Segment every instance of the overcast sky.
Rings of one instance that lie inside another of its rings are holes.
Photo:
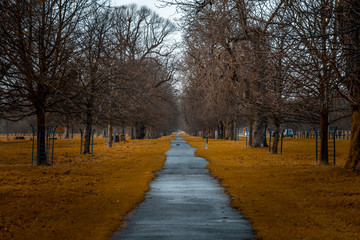
[[[117,6],[126,5],[134,3],[140,6],[142,6],[144,5],[150,8],[156,12],[161,16],[165,18],[169,18],[169,19],[173,20],[174,17],[179,17],[174,15],[176,15],[176,9],[175,7],[157,8],[162,5],[162,3],[156,0],[111,0],[111,5],[113,6]]]

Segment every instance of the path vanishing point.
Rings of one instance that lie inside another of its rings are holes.
[[[156,240],[165,239],[177,240],[224,239],[228,240],[233,239],[255,239],[256,235],[252,229],[248,221],[236,210],[230,207],[230,199],[216,179],[210,175],[209,171],[205,167],[208,163],[205,159],[194,156],[195,148],[191,147],[178,133],[175,140],[170,143],[171,147],[167,153],[167,159],[163,169],[157,173],[157,176],[150,185],[150,190],[147,194],[145,199],[132,214],[127,219],[127,227],[120,230],[113,235],[112,240],[127,239],[131,240],[142,239],[152,239]]]

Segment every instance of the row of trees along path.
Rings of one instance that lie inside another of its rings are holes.
[[[201,131],[206,135],[213,136],[216,129],[220,138],[235,139],[235,130],[240,126],[249,126],[250,142],[251,147],[261,147],[266,145],[265,130],[270,125],[274,127],[275,137],[272,148],[272,153],[277,153],[280,131],[280,127],[290,123],[319,125],[321,136],[320,164],[328,165],[328,129],[330,125],[340,119],[351,116],[351,146],[346,167],[360,171],[360,49],[360,14],[360,2],[355,0],[309,0],[299,2],[288,0],[263,1],[229,0],[218,1],[212,0],[195,1],[179,0],[163,0],[164,5],[175,5],[185,13],[181,23],[185,32],[184,41],[186,52],[184,58],[184,89],[181,101],[188,132],[197,133]]]
[[[173,53],[178,44],[169,40],[172,33],[176,31],[175,25],[144,7],[140,8],[134,5],[111,8],[106,1],[77,0],[21,1],[3,0],[0,4],[0,64],[0,117],[16,121],[36,114],[41,164],[46,164],[44,149],[46,116],[68,125],[75,122],[86,126],[84,154],[90,152],[90,134],[95,126],[107,126],[111,133],[114,125],[129,126],[137,130],[137,138],[144,138],[145,129],[150,129],[158,135],[168,132],[176,126],[176,120],[181,111],[188,132],[202,131],[212,135],[216,129],[222,138],[235,139],[234,129],[245,124],[249,127],[251,147],[261,147],[266,145],[265,132],[268,126],[273,125],[275,136],[271,152],[277,153],[280,130],[286,123],[301,123],[316,124],[320,125],[321,139],[320,164],[328,164],[327,133],[329,125],[337,120],[351,115],[351,145],[346,167],[360,171],[360,15],[360,3],[356,0],[307,0],[300,3],[290,0],[249,1],[245,0],[160,0],[165,5],[176,5],[183,14],[179,24],[184,31],[182,60]],[[183,81],[183,90],[179,100],[174,86],[175,72],[180,69],[178,73]]]
[[[46,165],[45,140],[46,126],[50,120],[65,125],[77,124],[86,125],[84,153],[90,153],[90,138],[94,126],[101,127],[107,126],[110,134],[113,130],[113,126],[131,126],[137,134],[136,138],[144,138],[146,128],[152,131],[154,136],[168,133],[174,124],[177,113],[174,84],[175,58],[173,52],[177,45],[171,43],[170,35],[176,31],[175,25],[168,20],[162,18],[148,8],[131,5],[114,8],[109,6],[107,1],[78,0],[20,1],[3,0],[0,4],[0,29],[1,33],[0,52],[1,69],[0,76],[0,118],[16,121],[35,115],[37,119],[37,130],[39,161],[40,165]],[[109,138],[108,146],[112,146]]]

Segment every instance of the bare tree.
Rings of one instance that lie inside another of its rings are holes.
[[[256,1],[206,1],[193,3],[189,1],[162,1],[168,4],[176,4],[182,9],[187,11],[184,20],[186,28],[193,39],[199,38],[194,35],[202,36],[202,40],[209,45],[204,44],[202,52],[207,52],[205,48],[212,49],[216,49],[215,58],[221,73],[212,75],[213,81],[218,81],[213,78],[222,79],[222,86],[229,85],[227,97],[223,95],[226,105],[229,105],[228,111],[224,111],[224,118],[218,121],[220,126],[219,130],[223,129],[225,124],[230,129],[225,129],[226,133],[233,133],[236,128],[237,119],[242,119],[245,115],[248,119],[250,130],[250,140],[251,146],[256,147],[266,146],[265,129],[267,124],[268,114],[267,106],[265,101],[267,93],[266,90],[266,85],[269,74],[269,43],[267,36],[268,23],[273,19],[283,2],[275,3],[276,7],[270,11],[271,14],[265,18],[262,22],[257,20],[251,15],[255,13]],[[232,111],[236,113],[241,113],[242,117],[234,115]],[[227,112],[233,119],[225,117]],[[228,81],[232,83],[227,84],[223,83]],[[201,46],[197,41],[196,46]],[[223,131],[219,131],[221,137]],[[208,62],[213,61],[208,58]],[[204,71],[209,71],[208,68]]]
[[[1,102],[1,117],[13,120],[18,120],[31,115],[37,115],[38,159],[39,165],[46,165],[45,140],[46,112],[56,111],[57,104],[72,97],[68,94],[69,85],[77,74],[73,68],[71,60],[77,49],[73,43],[76,37],[75,31],[90,1],[86,0],[74,1],[70,0],[28,1],[15,1],[5,0],[0,2],[0,22],[2,50],[1,58],[2,66],[6,66],[7,71],[0,83],[0,87],[2,95]]]
[[[347,97],[351,104],[352,111],[351,134],[351,140],[349,156],[345,166],[359,172],[360,170],[360,42],[359,38],[360,34],[360,5],[359,1],[353,0],[341,0],[339,6],[337,13],[337,17],[341,31],[342,42],[344,45],[344,52],[346,60],[346,65],[345,69],[346,75],[344,83],[348,90]]]
[[[145,126],[143,119],[146,113],[145,108],[153,95],[152,93],[163,84],[172,80],[173,71],[167,71],[171,75],[163,77],[163,70],[168,67],[166,57],[168,59],[176,46],[170,46],[167,39],[176,29],[174,25],[168,20],[162,18],[148,8],[144,7],[139,8],[133,4],[120,9],[116,9],[115,13],[114,34],[115,40],[114,44],[116,45],[118,50],[116,54],[119,67],[123,66],[126,68],[114,70],[116,74],[115,81],[120,81],[118,85],[120,85],[131,104],[127,104],[123,102],[119,103],[128,108],[121,108],[125,109],[132,120],[130,124],[137,129],[137,134],[136,138],[145,138]],[[109,128],[111,128],[114,117],[110,114],[108,116]]]
[[[297,4],[290,2],[286,7],[285,14],[286,16],[282,24],[286,24],[291,27],[293,34],[292,38],[287,41],[289,61],[291,61],[293,66],[293,74],[291,79],[297,87],[297,98],[303,102],[304,106],[307,106],[309,111],[319,116],[320,120],[321,147],[320,152],[320,164],[328,164],[328,136],[329,118],[330,110],[334,100],[338,97],[340,88],[338,83],[341,78],[340,70],[343,63],[341,56],[341,46],[337,29],[337,25],[334,17],[334,13],[336,8],[335,1],[327,0],[319,0],[317,1],[305,1],[301,4]]]
[[[111,18],[111,11],[102,3],[94,2],[89,9],[90,14],[86,15],[80,25],[81,36],[78,39],[78,45],[81,49],[81,53],[77,58],[80,71],[79,78],[79,85],[85,89],[79,96],[77,106],[81,108],[80,111],[84,113],[84,120],[86,128],[85,133],[84,154],[90,153],[90,149],[91,135],[93,130],[93,126],[96,121],[96,117],[99,117],[94,113],[99,112],[98,104],[100,100],[99,99],[105,97],[101,90],[103,85],[105,85],[109,79],[109,70],[111,66],[111,59],[109,56],[111,52],[115,50],[110,40],[110,31],[112,27]]]

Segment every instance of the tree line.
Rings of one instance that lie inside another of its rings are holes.
[[[45,1],[35,0],[20,1],[4,0],[0,2],[0,29],[1,33],[0,44],[0,118],[16,121],[35,115],[37,120],[37,134],[40,164],[46,164],[45,141],[45,132],[49,117],[57,122],[67,126],[77,123],[86,127],[84,153],[89,153],[91,134],[95,126],[108,128],[108,132],[112,134],[114,126],[130,126],[132,130],[132,137],[140,139],[145,137],[145,130],[152,131],[154,136],[159,136],[172,130],[175,125],[178,112],[177,93],[173,86],[175,81],[176,58],[174,52],[177,44],[171,44],[171,36],[176,30],[175,25],[147,8],[134,5],[110,7],[108,2],[85,0],[49,0]]]
[[[356,0],[305,0],[301,1],[285,0],[252,1],[242,0],[207,0],[197,1],[175,0],[171,1],[163,0],[164,5],[177,5],[184,13],[182,20],[184,31],[184,41],[185,49],[183,69],[184,81],[184,89],[182,97],[182,108],[188,132],[200,132],[213,137],[216,130],[220,138],[234,139],[237,127],[246,125],[249,129],[249,142],[252,147],[263,147],[266,143],[266,130],[268,126],[273,126],[275,139],[271,152],[276,153],[282,126],[288,123],[309,123],[319,126],[321,138],[320,164],[328,165],[328,133],[329,125],[339,119],[351,116],[351,146],[346,167],[360,171],[360,48],[360,2]]]

